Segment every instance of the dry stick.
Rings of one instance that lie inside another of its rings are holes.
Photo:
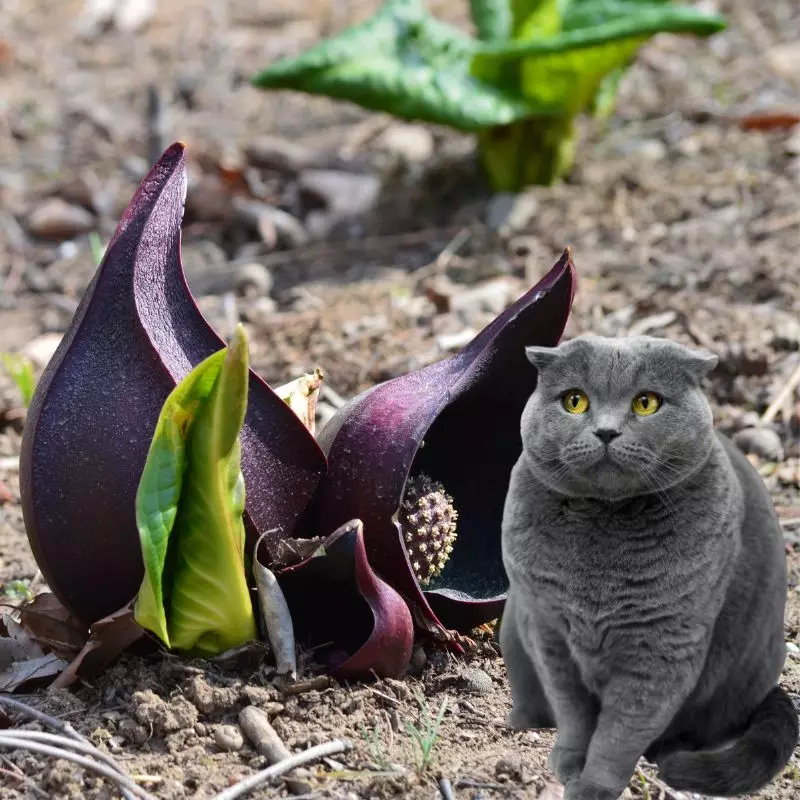
[[[291,753],[270,723],[267,713],[263,709],[253,706],[248,706],[239,713],[239,723],[244,733],[258,753],[267,758],[269,765],[275,765],[290,757]],[[307,781],[293,779],[293,775],[289,775],[284,778],[292,794],[301,795],[309,792],[311,788]]]
[[[65,722],[14,699],[0,695],[0,706],[4,706],[27,716],[45,725],[62,733],[69,738],[87,744],[91,743],[77,732],[70,723]]]
[[[129,779],[123,768],[113,758],[94,747],[91,742],[76,731],[69,722],[65,722],[14,699],[0,695],[0,705],[29,717],[46,726],[61,732],[65,738],[94,749],[95,755],[111,766],[124,778]],[[132,795],[126,788],[122,787],[122,792],[126,800],[131,800]]]
[[[785,400],[800,384],[800,366],[799,364],[787,381],[762,415],[761,420],[761,424],[768,424],[772,422],[781,408]]]
[[[106,778],[131,794],[144,800],[156,800],[156,798],[127,777],[105,765],[88,757],[60,748],[54,747],[25,739],[16,738],[8,735],[0,735],[0,747],[6,747],[16,749],[22,749],[71,761]]]
[[[110,756],[92,745],[64,736],[37,731],[14,729],[9,731],[0,731],[0,740],[7,736],[17,739],[23,739],[70,748],[80,753],[91,756],[104,763],[111,768],[123,774],[118,763]]]
[[[351,748],[352,744],[347,740],[335,740],[311,747],[241,781],[237,784],[217,795],[215,800],[234,800],[245,795],[258,786],[274,779],[298,767],[324,757],[341,753]]]

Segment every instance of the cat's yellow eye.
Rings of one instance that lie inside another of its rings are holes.
[[[660,397],[655,392],[642,392],[633,399],[632,404],[632,409],[635,414],[642,416],[647,416],[653,414],[661,407],[662,401]]]
[[[572,389],[562,394],[562,404],[565,410],[572,414],[583,414],[588,410],[590,405],[588,396],[582,391],[578,389]]]

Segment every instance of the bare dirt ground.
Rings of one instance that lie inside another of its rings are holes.
[[[470,140],[435,128],[404,127],[346,105],[294,95],[265,95],[247,86],[247,77],[277,56],[293,53],[375,8],[368,2],[261,0],[163,0],[141,32],[90,28],[78,1],[4,0],[0,16],[0,351],[27,351],[42,365],[52,351],[52,336],[63,332],[94,269],[88,231],[107,238],[154,152],[179,137],[190,145],[191,170],[184,236],[186,270],[205,314],[223,334],[237,318],[249,326],[255,368],[274,384],[321,365],[333,394],[323,396],[322,413],[361,389],[443,357],[541,276],[569,243],[581,278],[568,333],[652,333],[714,348],[722,359],[707,385],[719,427],[734,434],[764,412],[800,364],[800,129],[779,118],[800,114],[800,11],[795,0],[722,0],[715,5],[730,16],[731,28],[708,43],[663,36],[646,47],[624,84],[618,114],[606,131],[587,128],[575,171],[564,185],[534,190],[516,204],[517,215],[500,232],[487,225],[496,210],[472,162]],[[166,657],[124,658],[90,686],[21,698],[66,720],[114,755],[159,798],[208,798],[265,762],[247,745],[230,753],[219,746],[243,705],[262,706],[289,749],[347,735],[356,749],[310,770],[315,798],[439,797],[437,780],[445,776],[461,798],[536,798],[546,783],[550,731],[510,732],[502,723],[510,702],[502,662],[486,641],[477,652],[460,659],[421,643],[408,679],[353,685],[323,682],[300,694],[285,694],[273,685],[268,665],[233,670]],[[800,556],[795,552],[800,514],[800,407],[796,391],[780,402],[773,423],[781,450],[753,455],[785,523],[789,564],[786,688],[800,695]],[[24,417],[14,386],[0,374],[0,582],[30,582],[37,571],[22,526],[16,466]],[[117,796],[104,782],[67,763],[15,752],[0,755],[2,797],[102,798]],[[430,763],[424,764],[405,724],[434,715],[448,702]],[[800,762],[795,761],[759,798],[800,798]],[[632,798],[679,798],[645,768],[627,790]],[[321,189],[309,173],[318,166],[359,176],[358,188]],[[466,3],[442,0],[433,9],[452,20],[464,20]],[[147,109],[149,84],[156,85],[165,110],[161,126]],[[270,204],[292,213],[296,226],[269,215]],[[290,796],[279,784],[253,796]]]

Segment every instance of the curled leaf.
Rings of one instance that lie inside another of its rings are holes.
[[[82,649],[72,660],[67,667],[52,684],[52,688],[67,688],[79,679],[92,680],[100,674],[125,651],[138,642],[147,643],[143,638],[145,630],[136,623],[132,607],[128,605],[110,615],[93,623],[89,630],[89,637]]]
[[[278,675],[288,674],[294,680],[297,675],[294,629],[292,619],[288,604],[277,579],[272,571],[258,561],[258,542],[254,550],[253,569],[259,601],[259,606],[266,631],[275,658]]]
[[[315,432],[316,408],[320,390],[324,377],[322,370],[318,368],[313,373],[304,375],[276,389],[275,393],[290,407],[313,436]]]
[[[278,572],[278,578],[289,606],[298,640],[314,650],[315,659],[323,663],[335,677],[364,677],[373,673],[381,676],[398,677],[404,673],[409,662],[413,640],[413,622],[404,599],[372,570],[364,546],[364,529],[360,520],[353,519],[340,526],[307,560]]]

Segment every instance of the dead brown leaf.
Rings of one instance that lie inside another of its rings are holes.
[[[145,631],[135,622],[132,605],[128,605],[93,624],[89,629],[90,637],[82,649],[53,684],[53,688],[65,688],[71,685],[79,678],[88,679],[97,676],[123,652],[144,635]]]
[[[46,592],[36,596],[21,608],[20,623],[32,639],[56,653],[60,657],[70,659],[78,654],[86,642],[88,634],[86,627],[74,618],[52,593]]]
[[[4,615],[3,623],[9,635],[0,639],[0,691],[12,692],[29,681],[42,679],[58,675],[67,667],[67,662],[58,658],[54,653],[46,654],[27,633],[24,628],[8,615]]]

